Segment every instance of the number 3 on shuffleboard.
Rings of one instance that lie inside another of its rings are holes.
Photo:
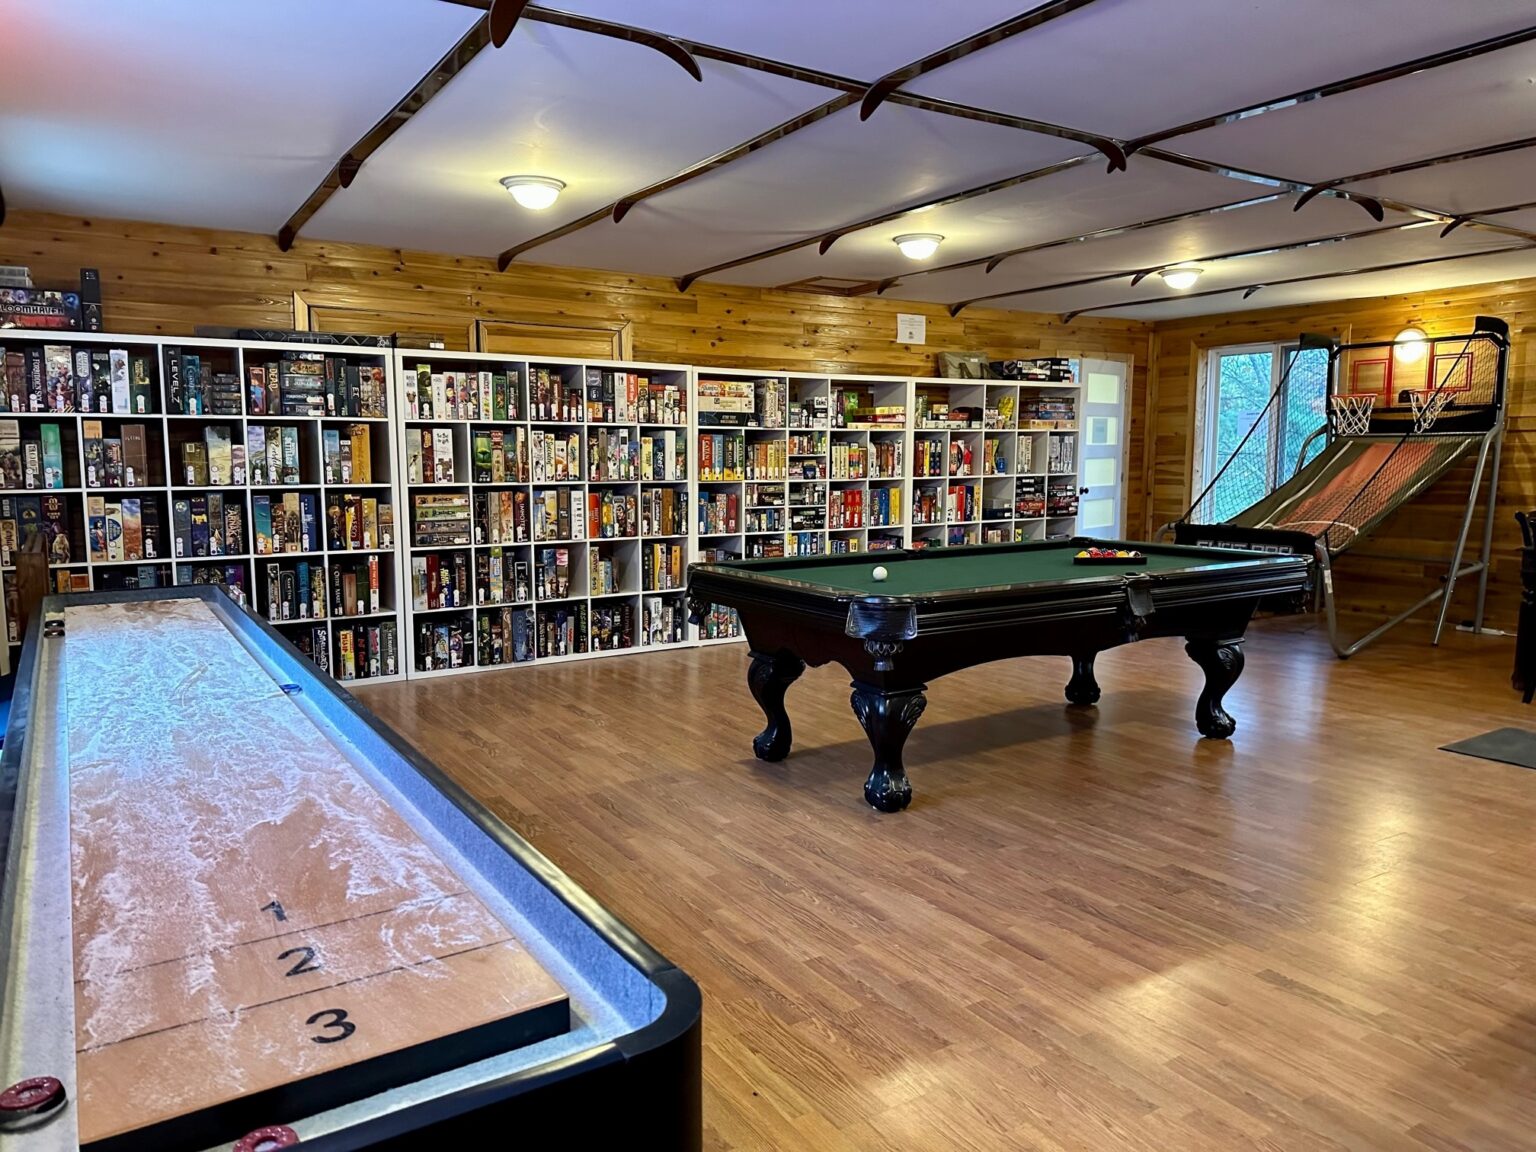
[[[349,1021],[347,1012],[339,1009],[328,1009],[317,1012],[306,1020],[306,1024],[313,1026],[319,1024],[323,1032],[328,1032],[334,1029],[339,1031],[337,1035],[320,1035],[309,1037],[313,1042],[321,1044],[335,1043],[346,1039],[356,1031],[356,1025]],[[330,1018],[323,1024],[319,1023],[326,1018]]]

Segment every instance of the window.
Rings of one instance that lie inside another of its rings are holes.
[[[1328,388],[1328,355],[1324,349],[1299,350],[1295,344],[1262,344],[1214,349],[1208,354],[1201,409],[1202,434],[1198,437],[1195,473],[1197,493],[1220,475],[1201,507],[1200,518],[1219,522],[1230,519],[1283,484],[1298,469],[1300,452],[1308,437],[1325,423]],[[1321,448],[1321,437],[1308,446],[1308,456]]]

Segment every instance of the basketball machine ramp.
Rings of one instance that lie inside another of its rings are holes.
[[[1479,316],[1473,334],[1431,340],[1419,378],[1396,366],[1395,341],[1342,345],[1325,337],[1303,336],[1298,349],[1328,348],[1330,389],[1335,399],[1328,423],[1303,445],[1296,474],[1237,514],[1219,522],[1208,522],[1218,483],[1244,467],[1247,443],[1283,408],[1287,380],[1283,378],[1259,418],[1181,520],[1171,526],[1178,543],[1309,554],[1315,557],[1314,593],[1321,598],[1333,646],[1340,657],[1347,658],[1432,602],[1441,601],[1432,643],[1438,644],[1457,579],[1479,576],[1474,631],[1482,627],[1505,404],[1509,328],[1502,320]],[[1458,463],[1473,456],[1477,462],[1458,533],[1449,556],[1418,556],[1402,558],[1448,566],[1443,582],[1410,607],[1351,643],[1339,637],[1331,561],[1366,537],[1393,512],[1426,491]],[[1463,564],[1467,540],[1486,471],[1488,475],[1487,513],[1479,559]],[[1309,461],[1305,457],[1318,436],[1327,437],[1320,452]]]

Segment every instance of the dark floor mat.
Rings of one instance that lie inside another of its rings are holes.
[[[1512,727],[1499,729],[1443,746],[1442,750],[1519,766],[1536,770],[1536,732]]]

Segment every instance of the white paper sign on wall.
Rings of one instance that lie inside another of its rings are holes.
[[[908,344],[926,344],[926,317],[921,314],[897,314],[897,342]]]

